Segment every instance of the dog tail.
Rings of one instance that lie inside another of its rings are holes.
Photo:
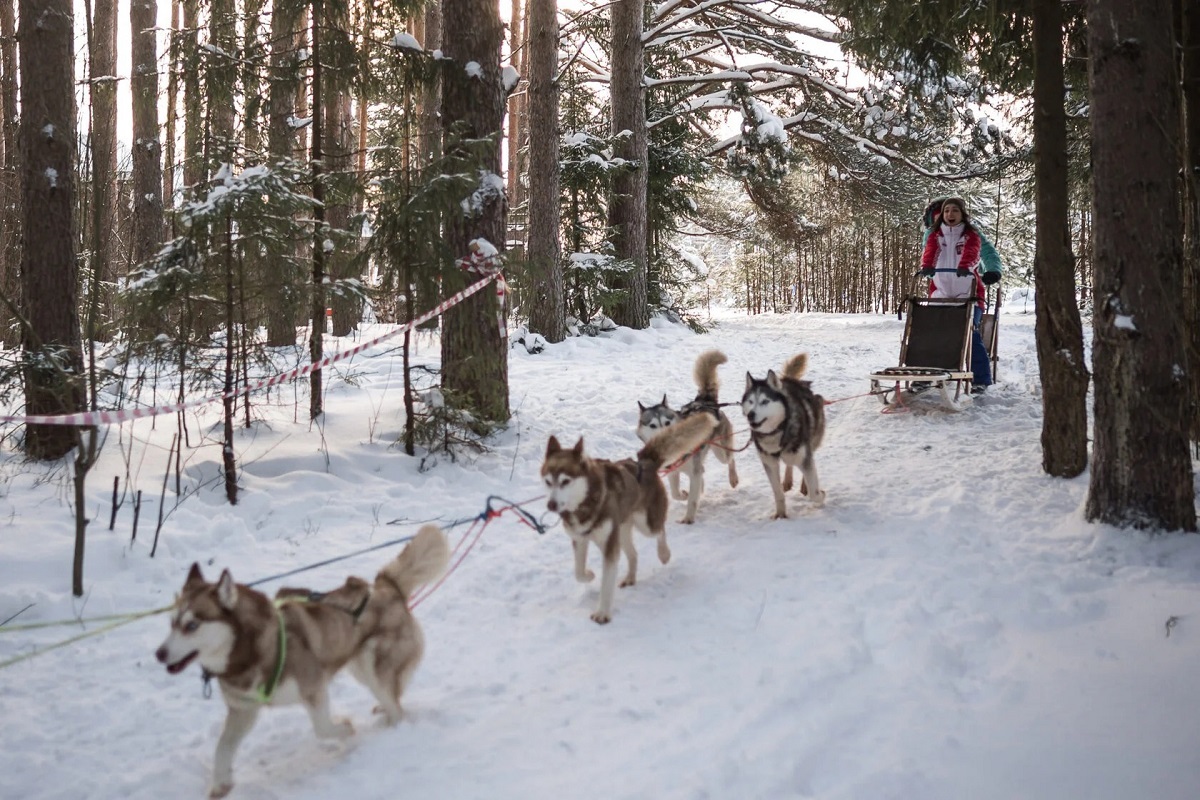
[[[799,381],[805,373],[808,365],[808,353],[800,353],[787,361],[784,367],[783,372],[784,377]]]
[[[638,454],[637,458],[639,469],[655,471],[671,463],[696,450],[714,436],[719,421],[711,414],[695,414],[662,429],[651,438]]]
[[[698,396],[712,399],[715,403],[718,396],[719,382],[717,375],[717,367],[727,362],[727,358],[724,353],[718,350],[709,350],[702,353],[696,360],[693,373],[694,381],[698,389]]]
[[[390,582],[407,602],[416,589],[440,577],[449,563],[450,551],[445,533],[436,525],[431,523],[423,525],[395,559],[383,567],[377,575],[376,582]]]

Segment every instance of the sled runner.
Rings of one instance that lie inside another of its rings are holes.
[[[914,281],[914,292],[903,301],[908,310],[898,365],[878,370],[870,375],[871,392],[879,396],[884,405],[903,404],[905,397],[936,388],[947,408],[959,411],[962,407],[958,399],[970,393],[974,374],[971,367],[973,318],[976,298],[947,299],[922,296],[916,291],[920,283],[919,279]],[[982,316],[980,327],[984,345],[992,362],[993,381],[996,373],[999,296],[997,291],[996,310]]]

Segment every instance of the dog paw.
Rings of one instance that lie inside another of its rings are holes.
[[[677,491],[672,491],[672,497],[676,500],[686,500],[689,495],[687,490],[679,490]]]
[[[611,616],[608,612],[596,611],[591,616],[592,621],[602,625],[607,624],[611,621]]]
[[[729,483],[731,488],[735,488],[738,486],[739,480],[736,474],[731,474],[729,478]]]
[[[595,577],[595,573],[589,569],[582,573],[576,573],[576,580],[581,583],[586,583],[592,581]]]
[[[671,556],[671,552],[665,541],[660,541],[657,552],[659,559],[662,564],[667,564],[670,560]]]
[[[690,525],[694,523],[694,519],[685,516],[677,521],[681,524],[685,524]]]
[[[233,788],[233,782],[214,785],[210,790],[208,796],[213,799],[226,797]]]
[[[777,512],[772,515],[771,519],[776,520],[783,519],[787,519],[788,515],[785,510],[781,512]]]
[[[826,497],[826,493],[823,489],[814,496],[810,497],[810,498],[815,506],[820,507],[824,505]]]

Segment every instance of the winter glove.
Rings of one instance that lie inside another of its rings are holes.
[[[956,271],[956,275],[959,277],[968,277],[972,274],[970,270],[966,268],[960,267]]]
[[[1001,277],[1001,273],[998,271],[992,271],[982,273],[982,280],[984,284],[991,285],[1000,281]]]
[[[932,268],[923,268],[918,271],[919,276],[932,279],[935,274],[935,270]]]

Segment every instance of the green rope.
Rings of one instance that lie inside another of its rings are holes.
[[[93,636],[97,636],[138,620],[168,610],[168,607],[133,614],[119,615],[111,615],[119,618],[109,624],[91,631],[85,632],[69,638],[0,662],[0,670],[7,667],[45,653],[74,643]]]
[[[24,631],[97,622],[104,622],[124,620],[134,620],[168,611],[175,606],[171,605],[139,612],[118,613],[82,618],[78,618],[49,621],[0,625],[0,633]]]

